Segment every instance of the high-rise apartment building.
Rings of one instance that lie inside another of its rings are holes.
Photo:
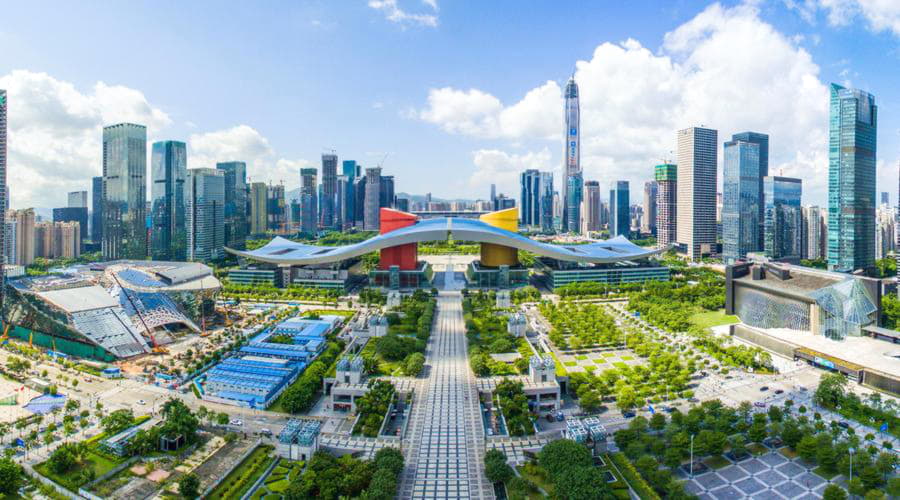
[[[222,171],[224,175],[225,200],[224,205],[224,228],[225,246],[234,249],[245,249],[247,236],[249,232],[248,215],[248,188],[246,172],[246,163],[242,161],[231,161],[216,163],[216,169]]]
[[[801,209],[802,219],[802,239],[801,258],[813,260],[823,258],[826,253],[826,233],[824,223],[825,219],[823,211],[819,206],[806,206]]]
[[[611,188],[609,201],[610,213],[609,231],[610,237],[621,236],[630,237],[630,224],[631,220],[630,205],[629,181],[616,181]]]
[[[876,161],[877,127],[877,109],[874,96],[861,90],[845,88],[836,84],[830,85],[829,160],[828,221],[828,266],[830,270],[849,272],[860,270],[870,273],[874,271],[875,249]]]
[[[255,182],[250,184],[250,234],[256,236],[265,234],[267,230],[268,217],[267,208],[267,202],[268,186],[263,182]]]
[[[716,254],[716,198],[717,176],[717,130],[698,127],[691,127],[677,132],[677,218],[676,239],[691,260],[698,260],[703,256]]]
[[[35,257],[40,257],[48,259],[67,258],[76,258],[80,256],[80,225],[76,222],[37,222],[34,227],[34,249]]]
[[[895,250],[895,222],[896,216],[893,208],[883,204],[876,209],[876,261],[885,258]]]
[[[563,172],[562,227],[563,232],[578,232],[581,227],[581,216],[580,212],[583,195],[583,176],[580,161],[580,111],[578,86],[573,77],[568,80],[565,90],[565,147],[563,156],[565,160]]]
[[[147,131],[145,126],[131,123],[122,123],[104,127],[102,153],[103,193],[102,254],[105,259],[144,259],[147,254],[146,202],[146,155]]]
[[[764,246],[765,255],[772,259],[797,261],[801,258],[802,244],[802,223],[801,206],[802,184],[800,179],[775,176],[767,176],[763,178],[764,192],[765,216]]]
[[[169,141],[153,142],[151,149],[151,254],[152,260],[171,261],[184,261],[187,257],[187,245],[185,227],[185,183],[187,172],[186,143],[179,141]]]
[[[601,199],[599,181],[586,181],[584,184],[584,209],[585,231],[601,231],[600,213],[601,207]]]
[[[761,249],[759,229],[759,219],[761,202],[759,188],[761,180],[759,173],[760,157],[760,148],[758,144],[737,140],[724,143],[723,196],[722,221],[723,237],[723,260],[729,265],[745,258],[748,252],[756,252]]]
[[[16,256],[15,263],[23,266],[27,266],[33,263],[35,258],[35,226],[36,222],[34,209],[11,210],[8,214],[7,219],[15,222],[16,239]]]
[[[317,170],[314,168],[300,168],[301,183],[300,194],[301,216],[301,231],[310,234],[315,234],[318,228],[317,219],[317,200],[318,196],[317,189]]]
[[[655,179],[658,185],[657,212],[657,244],[662,248],[676,243],[677,195],[677,166],[673,164],[661,164],[655,166]]]
[[[103,213],[103,176],[92,177],[92,198],[90,230],[91,241],[96,244],[100,243],[102,239]]]
[[[647,181],[644,183],[643,202],[643,216],[642,220],[641,231],[655,236],[657,233],[657,212],[658,184],[656,181]]]
[[[74,208],[88,208],[88,191],[75,191],[73,192],[69,192],[67,198],[67,207]]]
[[[214,168],[196,168],[187,171],[186,199],[187,259],[191,261],[206,261],[223,257],[225,241],[225,218],[224,214],[225,196],[225,171]]]
[[[79,226],[78,236],[79,256],[82,250],[83,252],[85,232],[82,228],[86,228],[88,224],[88,209],[85,207],[64,207],[60,208],[54,208],[52,212],[53,222],[68,222],[77,223]]]
[[[379,214],[381,197],[381,167],[366,168],[364,207],[364,229],[374,231],[379,229],[380,222],[380,218]]]
[[[759,214],[757,218],[759,225],[759,233],[758,240],[762,246],[763,239],[764,223],[763,189],[762,178],[769,175],[769,135],[760,133],[748,131],[732,135],[732,141],[742,141],[757,144],[759,148],[759,178],[758,199],[760,200],[759,207]]]
[[[322,164],[322,196],[320,200],[319,199],[321,215],[320,225],[324,228],[332,229],[335,225],[335,199],[337,187],[337,171],[338,157],[334,154],[323,154],[321,158]]]

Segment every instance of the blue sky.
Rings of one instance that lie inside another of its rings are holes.
[[[319,164],[320,153],[334,148],[340,157],[374,167],[389,152],[383,172],[397,176],[397,190],[446,197],[486,197],[491,182],[514,195],[517,173],[527,167],[560,171],[562,142],[561,86],[574,70],[582,90],[585,177],[606,186],[615,179],[630,179],[634,193],[661,157],[671,157],[677,129],[700,124],[719,129],[722,143],[734,132],[750,130],[771,133],[773,170],[804,178],[804,202],[824,204],[827,167],[827,83],[846,83],[874,93],[879,107],[879,190],[888,190],[896,203],[900,131],[900,7],[890,0],[807,0],[709,3],[697,1],[568,2],[564,11],[559,2],[374,0],[331,2],[88,2],[42,4],[20,1],[7,6],[0,29],[0,87],[10,91],[10,179],[13,206],[62,206],[66,190],[89,189],[89,177],[100,173],[100,126],[124,119],[147,124],[151,140],[178,139],[190,142],[189,167],[211,166],[215,161],[246,160],[253,180],[299,185],[298,167]]]

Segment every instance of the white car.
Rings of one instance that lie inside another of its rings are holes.
[[[137,401],[138,406],[139,405],[146,405],[146,401],[142,399],[141,399]]]
[[[238,419],[233,419],[230,421],[230,425],[237,426],[242,426],[243,424],[242,420]]]

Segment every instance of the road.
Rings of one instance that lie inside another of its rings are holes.
[[[462,310],[462,296],[457,290],[452,262],[448,262],[444,285],[448,290],[440,292],[437,301],[437,315],[426,353],[428,374],[413,406],[409,430],[403,445],[406,456],[406,467],[401,478],[399,498],[469,498],[494,499],[492,487],[484,476],[483,455],[485,446],[474,376],[468,364],[465,331]]]

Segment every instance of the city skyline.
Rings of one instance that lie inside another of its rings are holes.
[[[377,117],[396,129],[404,139],[387,138],[384,132],[367,133],[314,109],[309,111],[320,130],[310,134],[305,124],[279,127],[280,113],[261,103],[264,93],[240,92],[219,81],[215,90],[172,89],[129,64],[129,73],[95,64],[89,50],[71,58],[92,69],[89,74],[49,56],[62,48],[46,39],[24,51],[30,59],[13,54],[5,67],[0,64],[0,88],[8,88],[13,106],[9,106],[10,166],[18,166],[21,176],[11,180],[13,208],[63,206],[63,184],[79,183],[84,190],[101,169],[97,148],[100,127],[126,120],[147,125],[149,142],[172,139],[188,143],[188,168],[214,167],[217,162],[246,161],[251,182],[285,182],[287,191],[299,187],[298,168],[318,165],[321,153],[336,149],[339,159],[354,158],[365,168],[376,166],[387,151],[391,153],[384,167],[401,179],[396,191],[414,193],[437,191],[413,174],[423,153],[440,145],[443,154],[429,163],[429,177],[442,187],[436,197],[458,198],[494,182],[503,193],[516,192],[520,166],[555,172],[557,189],[562,192],[561,159],[562,97],[564,82],[573,73],[581,88],[583,179],[596,179],[604,185],[621,178],[641,186],[661,159],[671,159],[672,131],[700,124],[719,130],[724,138],[742,130],[758,130],[772,135],[771,171],[805,179],[804,203],[824,205],[827,150],[821,139],[827,135],[827,106],[820,101],[832,80],[877,94],[884,113],[879,135],[878,190],[891,192],[897,156],[898,93],[870,62],[898,43],[895,32],[873,25],[867,13],[857,12],[839,24],[829,9],[788,9],[783,5],[692,2],[668,11],[650,26],[637,28],[631,17],[654,9],[638,2],[629,13],[610,6],[585,16],[617,16],[622,24],[603,32],[586,31],[552,57],[538,53],[535,68],[509,70],[515,56],[504,67],[504,84],[490,79],[485,73],[467,74],[463,61],[440,70],[430,66],[387,96],[382,74],[337,106],[364,122]],[[393,23],[375,8],[342,5],[332,8],[296,6],[311,21],[298,29],[303,40],[318,48],[325,30],[364,24],[358,37],[390,36],[387,45],[415,39],[429,49],[460,21],[462,6],[440,5],[435,26]],[[715,78],[701,85],[710,65],[705,56],[725,50],[738,50],[755,57],[742,97],[721,103],[722,90],[735,82]],[[32,17],[52,26],[63,23],[64,11],[33,14],[38,7],[15,6],[8,15],[14,28],[11,43],[31,42]],[[347,89],[305,85],[285,96],[281,106],[294,114]],[[651,69],[672,89],[662,94],[658,86],[629,89],[621,84]],[[165,41],[165,47],[193,52],[211,46],[202,32],[187,42]],[[213,113],[210,100],[228,90],[245,98]],[[38,137],[55,137],[53,151],[36,151],[28,146]],[[356,61],[346,47],[336,47],[330,56]],[[622,133],[640,126],[644,132],[639,144]],[[491,56],[512,53],[505,42],[491,49]],[[656,107],[652,127],[646,128],[648,103]],[[529,23],[538,23],[541,8],[527,14]],[[762,47],[746,47],[753,35],[761,37]],[[492,6],[481,13],[489,19],[503,6]],[[788,62],[793,70],[779,73],[777,65]],[[766,75],[787,74],[780,84]],[[270,80],[278,88],[291,79]],[[711,103],[696,100],[706,93]],[[295,57],[309,57],[308,48]],[[413,2],[400,7],[415,10]]]

